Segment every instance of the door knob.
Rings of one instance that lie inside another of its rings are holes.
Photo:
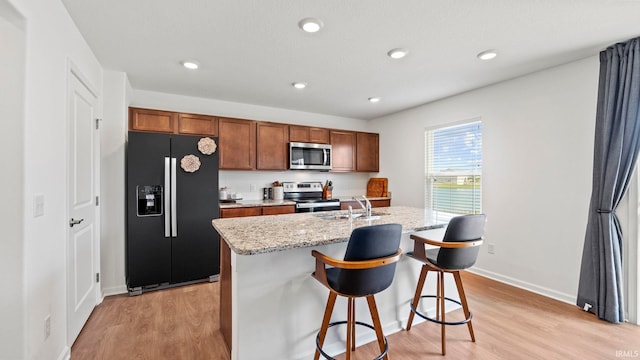
[[[85,220],[83,219],[76,220],[72,218],[71,218],[69,222],[69,226],[72,227],[75,225],[79,224],[83,221]]]

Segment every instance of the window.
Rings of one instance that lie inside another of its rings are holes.
[[[425,207],[436,211],[438,217],[449,218],[457,215],[481,213],[482,154],[482,121],[476,121],[457,125],[430,129],[425,130]]]

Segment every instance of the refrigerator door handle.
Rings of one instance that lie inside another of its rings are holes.
[[[170,204],[169,191],[171,182],[170,177],[170,158],[165,156],[164,161],[164,195],[163,193],[164,199],[164,237],[171,237],[170,230],[170,226],[171,226],[170,222],[171,214],[169,210],[170,208]]]
[[[177,197],[176,191],[177,187],[176,170],[176,158],[171,158],[171,236],[176,237],[177,235],[177,203],[176,199]]]

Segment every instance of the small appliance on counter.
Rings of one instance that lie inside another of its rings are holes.
[[[284,182],[282,187],[284,192],[284,199],[295,201],[296,203],[295,211],[299,213],[302,212],[314,212],[321,211],[340,210],[340,203],[339,199],[323,199],[324,187],[322,182]]]

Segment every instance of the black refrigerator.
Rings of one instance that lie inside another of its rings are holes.
[[[126,281],[130,296],[147,291],[202,281],[216,281],[219,273],[219,238],[210,221],[219,217],[217,138],[211,137],[135,132],[129,132],[126,151],[126,196],[127,200],[126,229]]]

